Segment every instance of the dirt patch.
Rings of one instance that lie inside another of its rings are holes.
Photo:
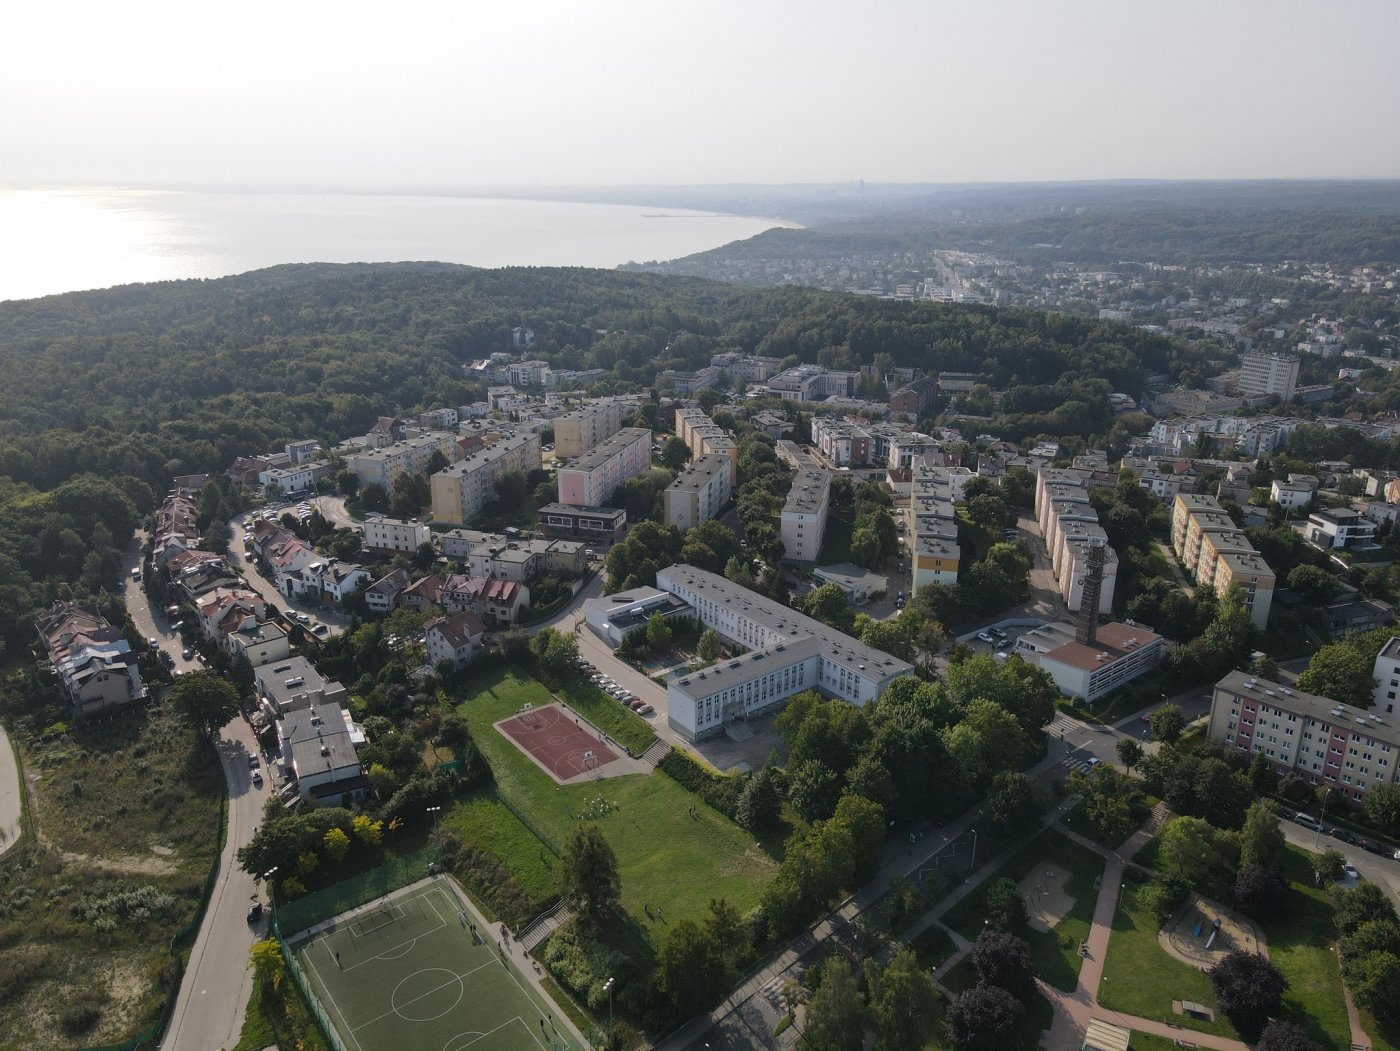
[[[1249,918],[1197,894],[1191,896],[1178,910],[1158,935],[1160,946],[1172,956],[1195,967],[1211,967],[1230,952],[1241,950],[1268,955],[1267,944],[1260,929]]]
[[[1029,926],[1033,929],[1042,932],[1048,932],[1060,922],[1077,901],[1064,890],[1071,873],[1068,869],[1061,868],[1049,860],[1043,860],[1032,868],[1031,872],[1017,885],[1025,903]]]
[[[130,875],[151,876],[164,876],[176,874],[178,867],[174,860],[160,857],[148,857],[129,855],[118,855],[104,858],[68,851],[56,851],[64,862],[73,865]]]

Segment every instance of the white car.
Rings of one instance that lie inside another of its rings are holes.
[[[1343,865],[1343,872],[1345,876],[1356,881],[1360,879],[1360,873],[1352,863],[1348,862]]]
[[[976,640],[989,644],[994,644],[996,640],[989,632],[984,631],[977,633]]]

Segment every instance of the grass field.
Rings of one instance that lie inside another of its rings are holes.
[[[1158,924],[1151,912],[1139,903],[1138,894],[1141,884],[1125,883],[1106,957],[1098,998],[1100,1006],[1136,1016],[1157,1019],[1171,1018],[1186,1028],[1233,1037],[1236,1033],[1219,1012],[1208,977],[1196,968],[1168,955],[1158,942]],[[1186,1016],[1172,1016],[1172,1000],[1193,1000],[1209,1007],[1217,1013],[1215,1022],[1196,1021]]]
[[[647,721],[627,708],[616,699],[582,680],[572,680],[556,691],[559,697],[635,754],[640,756],[657,738]],[[659,711],[655,718],[664,718]]]
[[[1020,933],[1030,946],[1033,966],[1037,975],[1055,988],[1072,992],[1076,987],[1082,961],[1078,954],[1078,943],[1088,935],[1097,898],[1094,880],[1104,872],[1104,858],[1053,832],[1043,832],[1033,838],[1006,861],[991,880],[961,902],[943,920],[969,940],[976,940],[983,928],[986,891],[994,880],[1005,877],[1018,882],[1044,861],[1072,873],[1064,889],[1075,900],[1066,916],[1048,933],[1028,929]]]
[[[66,1048],[116,1042],[156,1022],[174,973],[170,941],[191,918],[220,843],[223,779],[219,766],[186,722],[155,708],[78,726],[48,742],[20,745],[24,773],[28,776],[36,838],[13,848],[0,867],[0,1047]]]
[[[1298,848],[1289,847],[1284,869],[1292,890],[1286,905],[1258,918],[1268,943],[1269,956],[1291,985],[1284,997],[1285,1018],[1302,1027],[1318,1042],[1343,1050],[1351,1045],[1339,963],[1332,946],[1336,936],[1332,920],[1332,909],[1326,898],[1326,889],[1312,886],[1312,855]]]
[[[560,850],[590,799],[602,795],[619,806],[599,822],[618,857],[624,908],[658,940],[670,924],[681,918],[700,918],[712,898],[724,898],[744,912],[753,907],[777,866],[746,832],[670,778],[654,772],[560,787],[491,726],[494,722],[519,710],[526,703],[548,703],[548,691],[538,682],[505,669],[496,669],[467,681],[460,707],[476,742],[492,768],[498,792],[528,819],[556,851]]]
[[[388,897],[385,902],[337,918],[333,927],[290,947],[296,961],[347,1051],[394,1047],[403,1051],[462,1051],[474,1047],[504,1051],[579,1051],[579,1046],[564,1027],[553,1024],[557,1010],[500,954],[490,929],[473,929],[449,881],[440,879]]]
[[[493,790],[487,789],[455,803],[442,819],[442,828],[458,833],[464,843],[477,845],[501,860],[524,890],[534,898],[545,900],[558,894],[558,858],[543,847],[540,841],[499,799]]]

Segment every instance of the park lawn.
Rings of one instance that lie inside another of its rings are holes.
[[[1029,944],[1035,973],[1049,984],[1063,991],[1072,992],[1077,986],[1081,959],[1078,954],[1078,944],[1088,936],[1097,899],[1094,880],[1102,875],[1105,862],[1103,857],[1053,832],[1042,831],[1009,857],[996,873],[944,917],[944,922],[970,940],[976,940],[984,926],[986,893],[992,882],[1003,877],[1018,883],[1036,867],[1046,863],[1071,872],[1065,890],[1075,900],[1069,911],[1050,932],[1040,932],[1028,928],[1019,933]]]
[[[1142,884],[1125,881],[1115,917],[1097,1000],[1103,1008],[1145,1018],[1169,1020],[1190,1029],[1233,1037],[1238,1035],[1219,1011],[1208,976],[1196,968],[1169,955],[1158,942],[1159,926],[1153,914],[1139,903],[1138,896]],[[1192,1000],[1210,1007],[1217,1016],[1213,1023],[1172,1013],[1172,1000]]]
[[[1396,1051],[1400,1046],[1400,1025],[1379,1020],[1369,1011],[1358,1007],[1358,1014],[1361,1027],[1371,1040],[1373,1051]]]
[[[915,951],[920,968],[931,972],[956,951],[956,946],[952,938],[941,925],[933,923],[909,942],[910,947]]]
[[[498,791],[555,854],[561,853],[568,836],[594,799],[602,798],[618,807],[597,820],[618,858],[624,907],[657,942],[671,923],[683,918],[700,919],[712,898],[724,898],[745,913],[753,908],[777,867],[746,832],[672,779],[659,773],[619,777],[566,786],[558,785],[491,725],[528,703],[547,704],[549,693],[539,682],[508,669],[494,669],[467,681],[459,709],[467,720],[475,742],[491,766]]]
[[[1170,1038],[1134,1030],[1133,1029],[1129,1045],[1130,1051],[1177,1051],[1176,1041]]]
[[[456,833],[464,844],[475,847],[499,859],[526,893],[541,901],[547,901],[559,894],[558,873],[559,859],[501,802],[493,789],[485,789],[455,803],[442,820],[442,828]]]
[[[615,698],[604,693],[583,679],[569,679],[557,693],[559,697],[636,755],[640,756],[656,739],[656,735],[646,720],[629,709]],[[657,718],[664,717],[658,712]]]
[[[1297,847],[1288,848],[1284,869],[1292,891],[1285,908],[1272,910],[1257,918],[1267,939],[1269,957],[1290,983],[1284,998],[1285,1017],[1307,1031],[1315,1041],[1341,1049],[1351,1046],[1339,961],[1333,947],[1336,935],[1326,889],[1313,886],[1313,855]]]

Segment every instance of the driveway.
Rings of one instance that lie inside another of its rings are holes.
[[[246,516],[241,516],[229,523],[233,536],[228,549],[228,557],[231,564],[242,576],[247,587],[255,592],[271,605],[279,609],[290,609],[294,606],[301,606],[314,620],[325,624],[328,629],[326,637],[342,633],[351,621],[349,617],[332,609],[312,606],[291,601],[281,594],[273,583],[259,572],[253,560],[244,553],[243,542],[247,520]]]

